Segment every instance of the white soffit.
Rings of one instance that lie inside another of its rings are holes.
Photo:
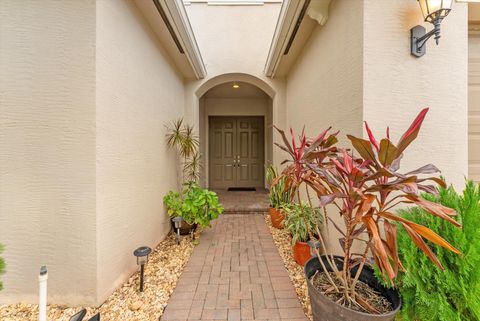
[[[314,28],[317,22],[322,25],[325,24],[328,18],[328,11],[331,0],[284,0],[282,6],[275,31],[270,48],[264,71],[267,76],[272,78],[276,76],[281,77],[286,76],[291,65],[293,64]],[[311,18],[307,20],[307,15]]]
[[[183,1],[185,5],[189,5],[193,3],[205,3],[209,5],[223,5],[221,6],[231,5],[235,6],[242,5],[263,5],[267,3],[280,3],[283,1],[281,0],[183,0]]]
[[[206,75],[206,69],[192,29],[182,0],[134,0],[137,6],[148,22],[162,44],[183,76],[187,78],[203,79]]]

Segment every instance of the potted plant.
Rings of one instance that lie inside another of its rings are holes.
[[[303,266],[311,257],[311,250],[307,242],[309,239],[308,231],[310,230],[314,231],[316,226],[322,222],[322,215],[318,207],[314,208],[307,204],[303,203],[302,204],[296,203],[292,203],[288,204],[284,204],[282,207],[285,218],[284,223],[285,229],[289,231],[292,237],[292,246],[293,256],[297,264]]]
[[[340,243],[343,252],[343,256],[333,256],[320,232],[320,227],[316,227],[320,241],[313,248],[319,256],[309,260],[304,269],[308,287],[314,320],[394,320],[402,302],[397,291],[383,287],[375,277],[368,263],[370,253],[383,278],[392,284],[402,266],[398,256],[396,222],[405,229],[413,241],[438,267],[443,268],[432,250],[425,242],[426,240],[459,254],[459,251],[427,227],[411,222],[391,212],[396,205],[404,203],[417,205],[429,213],[439,217],[457,226],[460,224],[450,217],[456,214],[454,210],[424,199],[419,195],[419,191],[434,193],[437,185],[444,186],[445,182],[437,177],[420,177],[421,174],[434,174],[439,171],[434,165],[428,164],[408,173],[399,173],[400,161],[405,150],[417,136],[428,109],[423,109],[396,145],[391,142],[388,127],[386,136],[378,143],[366,123],[366,128],[369,140],[360,139],[350,135],[347,136],[360,157],[354,157],[350,151],[344,149],[320,159],[299,157],[306,149],[310,153],[316,153],[310,149],[320,150],[321,143],[313,148],[304,137],[298,148],[293,137],[293,146],[283,146],[293,157],[293,166],[284,171],[289,178],[293,172],[298,187],[302,181],[315,191],[325,216],[341,234]],[[337,209],[333,212],[340,216],[340,220],[333,220],[326,211],[326,206]],[[354,245],[364,248],[359,251],[352,250]],[[326,255],[320,256],[318,248],[323,250]],[[288,144],[284,133],[280,131],[284,140]]]
[[[291,195],[290,191],[285,184],[286,179],[284,177],[280,177],[276,168],[272,165],[267,167],[266,174],[266,179],[269,186],[269,198],[270,202],[269,213],[271,220],[273,226],[278,229],[283,229],[284,225],[283,222],[284,218],[284,214],[282,212],[282,205],[287,203],[291,201]]]
[[[186,235],[196,230],[197,226],[208,227],[213,219],[216,219],[224,210],[219,201],[216,193],[199,187],[197,184],[192,183],[187,185],[181,193],[170,191],[164,198],[164,203],[167,208],[167,212],[171,218],[178,217],[182,218],[180,230],[180,235]],[[174,225],[172,221],[172,228]]]

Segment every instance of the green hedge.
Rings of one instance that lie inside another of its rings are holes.
[[[426,213],[422,209],[416,208],[400,211],[403,217],[422,225],[429,227],[443,237],[455,247],[461,251],[463,255],[458,255],[430,243],[445,270],[440,270],[415,246],[403,228],[398,229],[398,243],[401,260],[407,272],[400,274],[398,286],[404,304],[399,318],[404,321],[415,320],[430,321],[469,321],[480,320],[480,186],[472,182],[467,182],[463,195],[456,193],[453,188],[440,190],[439,196],[424,195],[429,199],[456,210],[458,214],[455,219],[462,224],[462,228],[457,228],[444,220]]]

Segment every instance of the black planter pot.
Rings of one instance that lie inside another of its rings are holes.
[[[180,230],[180,235],[188,235],[192,232],[196,232],[195,231],[197,227],[197,224],[190,224],[185,221],[182,220]],[[171,220],[172,229],[176,234],[177,230],[173,221]]]
[[[304,271],[308,288],[314,321],[369,321],[373,320],[384,321],[393,321],[401,306],[401,300],[398,292],[392,289],[385,288],[377,280],[372,269],[368,267],[364,267],[359,279],[367,284],[374,289],[382,294],[387,300],[391,302],[394,310],[388,313],[378,315],[358,312],[345,307],[334,302],[315,288],[311,280],[316,271],[323,271],[323,268],[316,256],[305,263]],[[335,255],[335,263],[338,269],[343,269],[343,258]],[[324,256],[320,257],[328,271],[333,270]],[[356,267],[351,270],[354,275],[357,272],[358,268]]]

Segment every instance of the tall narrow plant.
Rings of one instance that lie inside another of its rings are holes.
[[[279,173],[275,166],[269,165],[266,170],[266,179],[268,186],[270,186],[269,190],[269,194],[270,206],[274,208],[279,209],[283,204],[288,203],[291,199],[291,193],[289,189],[285,185],[285,177],[280,177]],[[275,182],[275,184],[272,183]]]
[[[201,166],[201,156],[198,150],[199,148],[199,139],[194,131],[194,127],[188,124],[184,124],[183,119],[179,119],[166,126],[167,130],[166,138],[168,146],[176,150],[179,154],[182,160],[182,176],[184,183],[189,182],[197,182],[198,184]]]

